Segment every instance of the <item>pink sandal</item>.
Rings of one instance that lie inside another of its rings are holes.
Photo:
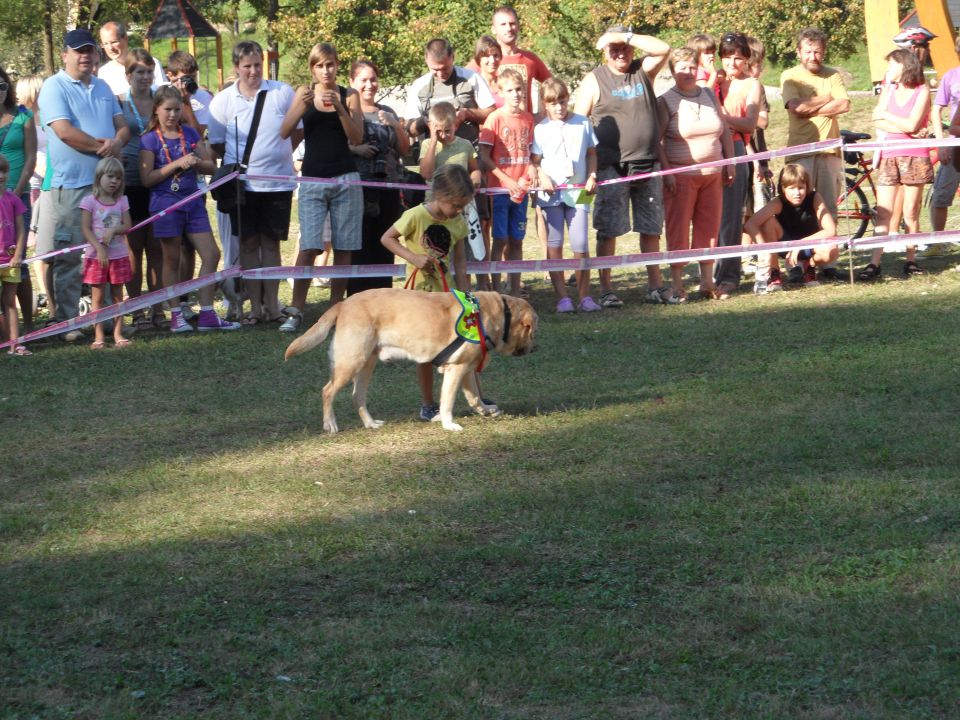
[[[7,354],[13,356],[31,356],[33,353],[26,348],[25,346],[21,345],[15,345],[9,350]]]

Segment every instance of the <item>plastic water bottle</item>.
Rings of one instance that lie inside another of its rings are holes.
[[[769,275],[769,269],[765,268],[757,267],[755,275],[755,282],[753,287],[753,291],[755,294],[762,295],[767,293],[767,286]]]

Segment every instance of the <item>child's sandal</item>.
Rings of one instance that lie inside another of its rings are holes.
[[[33,354],[32,352],[28,350],[25,346],[21,345],[15,345],[9,350],[7,354],[13,356],[29,356]]]
[[[873,263],[870,263],[862,270],[857,275],[858,280],[863,281],[870,281],[879,278],[882,274],[881,266]]]

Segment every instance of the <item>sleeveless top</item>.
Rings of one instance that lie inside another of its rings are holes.
[[[895,90],[889,91],[886,111],[898,117],[905,118],[909,117],[915,104],[921,100],[921,92],[928,92],[926,84],[920,84],[914,91],[903,105],[897,103]],[[929,157],[929,149],[921,147],[913,149],[884,150],[882,154],[885,157]],[[885,137],[885,141],[908,140],[915,139],[912,135],[900,132],[888,132]],[[921,127],[926,126],[929,118],[929,113],[922,120]]]
[[[320,112],[312,102],[303,117],[305,152],[302,168],[302,175],[309,177],[330,178],[357,171],[353,156],[349,149],[347,137],[337,112]],[[340,95],[341,104],[346,105],[347,90],[337,85]]]
[[[664,131],[664,150],[671,167],[679,167],[722,159],[722,147],[720,139],[724,130],[723,121],[719,113],[718,102],[712,92],[706,88],[697,86],[697,96],[691,97],[682,94],[675,86],[662,95],[661,99],[667,107],[669,116],[668,124]],[[706,168],[690,172],[694,174],[718,174],[721,168]]]
[[[602,169],[613,165],[641,161],[653,162],[657,156],[656,152],[659,139],[659,130],[656,109],[656,99],[652,85],[639,60],[635,60],[624,75],[616,75],[605,65],[598,66],[593,72],[599,88],[599,98],[595,104],[591,114],[597,138],[598,167]]]
[[[138,187],[142,186],[139,169],[140,137],[145,131],[150,119],[149,115],[145,116],[141,114],[134,108],[129,93],[125,93],[120,103],[124,121],[130,132],[130,139],[122,151],[121,158],[124,168],[125,185],[129,187]]]
[[[781,212],[775,216],[784,231],[784,240],[791,239],[800,239],[811,235],[821,230],[814,208],[815,192],[809,192],[804,199],[799,207],[793,206],[782,194],[777,196],[782,206]]]

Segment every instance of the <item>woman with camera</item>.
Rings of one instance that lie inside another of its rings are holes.
[[[410,140],[399,118],[391,108],[375,101],[379,87],[379,70],[371,60],[360,60],[353,63],[350,74],[352,87],[358,92],[363,119],[363,143],[350,146],[361,178],[365,181],[398,182],[402,158],[409,150]],[[400,192],[394,189],[373,187],[363,187],[364,212],[361,249],[352,254],[353,264],[389,264],[394,262],[394,256],[379,242],[382,235],[402,214]],[[369,278],[353,278],[348,282],[347,293],[353,294],[367,289],[392,286],[392,277],[373,277]]]

